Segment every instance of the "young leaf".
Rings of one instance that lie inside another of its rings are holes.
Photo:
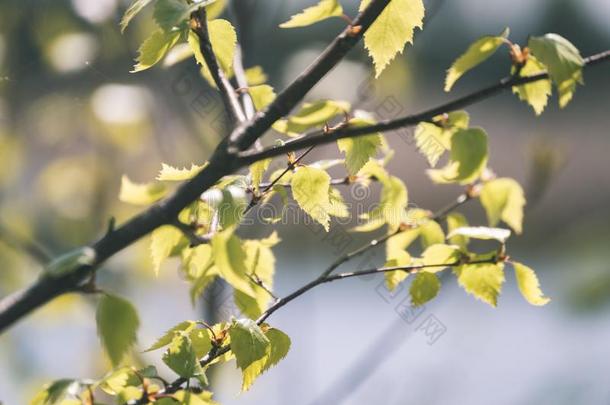
[[[423,265],[455,264],[460,258],[460,251],[456,246],[441,244],[435,244],[430,246],[423,252],[422,257]],[[423,268],[421,272],[435,273],[441,271],[446,267],[437,267]]]
[[[524,298],[532,305],[541,306],[546,305],[550,300],[549,298],[545,297],[540,288],[539,281],[534,271],[529,267],[521,263],[512,261],[512,263],[515,273],[519,289]]]
[[[328,232],[330,224],[330,217],[328,212],[328,208],[330,204],[330,176],[323,170],[304,166],[299,168],[292,178],[291,185],[293,196],[301,208],[313,219],[321,224]]]
[[[258,325],[253,321],[249,319],[234,320],[229,330],[230,342],[231,351],[235,356],[238,367],[243,371],[254,362],[264,357],[270,344],[270,341]]]
[[[511,234],[511,230],[499,228],[481,227],[461,227],[456,229],[455,229],[447,235],[447,239],[457,236],[463,236],[476,239],[487,240],[496,240],[504,244]]]
[[[263,110],[266,106],[272,103],[276,97],[274,89],[270,85],[260,84],[262,85],[253,86],[248,88],[248,92],[250,96],[257,111]]]
[[[235,29],[229,21],[222,19],[217,19],[208,22],[208,33],[213,50],[220,67],[228,77],[232,74],[234,56],[237,42],[237,35]],[[216,86],[201,51],[199,38],[196,33],[190,31],[187,39],[195,56],[196,60],[202,67],[202,75],[212,86]]]
[[[551,79],[557,87],[559,95],[559,104],[561,108],[565,107],[572,98],[573,94],[578,83],[583,84],[582,69],[584,65],[584,61],[580,54],[579,50],[570,42],[559,35],[550,33],[540,37],[531,37],[528,42],[528,46],[537,60],[547,67]]]
[[[165,31],[162,29],[158,29],[149,37],[148,37],[140,47],[138,51],[139,53],[136,64],[131,72],[134,73],[148,69],[156,64],[163,59],[168,52],[179,40],[182,34],[180,31]]]
[[[507,27],[499,36],[485,36],[477,40],[468,48],[466,52],[459,57],[448,70],[445,82],[445,86],[444,90],[447,92],[451,90],[456,81],[465,73],[483,62],[494,54],[497,50],[506,40],[510,32]]]
[[[462,227],[468,227],[468,222],[464,215],[460,213],[456,212],[449,213],[446,218],[447,224],[447,230],[449,234],[456,229]],[[461,235],[457,235],[446,239],[451,243],[458,246],[463,249],[465,249],[469,242],[469,238]]]
[[[503,269],[504,267],[503,263],[494,264],[491,263],[487,264],[469,264],[461,266],[457,270],[459,284],[470,294],[494,307],[497,307],[497,298],[501,291],[501,287],[505,280]]]
[[[429,169],[428,173],[432,180],[438,183],[448,183],[457,182],[461,184],[467,184],[471,183],[477,179],[485,168],[487,163],[488,157],[487,134],[482,128],[471,128],[457,131],[451,138],[451,147],[450,162],[443,169]]]
[[[174,399],[170,399],[168,403],[161,403],[161,400],[156,401],[154,405],[176,405],[176,403],[182,405],[219,405],[217,402],[212,400],[212,392],[206,391],[199,393],[190,392],[190,391],[181,390],[172,395]]]
[[[392,0],[386,7],[364,35],[364,42],[367,49],[374,62],[376,74],[375,77],[379,77],[388,64],[393,60],[398,53],[402,53],[406,43],[413,43],[414,28],[423,28],[423,20],[425,11],[423,1],[421,0]],[[362,0],[360,7],[361,11],[365,9],[371,0]]]
[[[186,240],[180,230],[170,225],[165,225],[158,228],[152,232],[150,249],[155,275],[159,275],[160,267],[164,260],[171,256],[174,251],[174,249]]]
[[[119,194],[119,200],[130,204],[139,205],[149,205],[159,200],[165,196],[167,191],[165,185],[158,183],[152,183],[142,184],[134,183],[126,176],[122,176],[121,186]]]
[[[180,323],[165,332],[165,334],[158,339],[152,346],[145,350],[145,352],[153,351],[166,346],[171,343],[174,338],[181,332],[188,332],[196,326],[196,322],[187,320]]]
[[[194,350],[190,338],[186,335],[178,335],[173,339],[165,353],[163,355],[162,359],[164,363],[181,377],[186,378],[192,378],[202,373]]]
[[[120,24],[121,32],[124,32],[131,20],[149,4],[150,4],[152,0],[134,0],[126,11],[121,20]]]
[[[527,102],[534,110],[536,115],[540,115],[544,110],[547,104],[549,96],[552,94],[552,88],[549,80],[538,80],[538,81],[519,86],[514,86],[512,89],[513,93],[517,94],[520,100]],[[521,70],[519,74],[522,77],[532,76],[546,71],[545,66],[533,56],[530,55]]]
[[[440,289],[440,281],[436,275],[428,272],[420,272],[415,277],[410,287],[411,302],[414,307],[418,307],[433,299],[438,293]]]
[[[126,352],[136,342],[136,335],[139,325],[139,318],[136,310],[129,301],[116,296],[105,294],[101,298],[98,304],[96,315],[97,329],[101,342],[114,367],[118,365]]]
[[[252,182],[252,186],[257,193],[259,190],[259,186],[263,179],[264,174],[268,168],[272,161],[272,159],[266,159],[253,163],[249,168],[250,175]]]
[[[322,0],[316,5],[305,9],[300,13],[292,16],[290,20],[284,23],[280,24],[280,28],[291,28],[307,26],[331,17],[343,15],[343,10],[338,0]]]
[[[237,236],[233,235],[231,228],[214,235],[211,242],[213,254],[216,266],[221,276],[233,287],[249,296],[254,297],[255,293],[247,276],[247,269],[246,262],[247,256],[241,241]]]
[[[406,187],[402,180],[394,176],[389,176],[387,180],[382,182],[382,188],[379,208],[386,222],[392,230],[398,228],[403,221],[405,214],[405,210],[408,203],[408,192]]]
[[[394,252],[392,257],[388,257],[385,262],[384,267],[399,267],[408,266],[412,263],[412,259],[408,252],[404,250],[399,250]],[[386,288],[390,291],[394,291],[398,285],[408,277],[409,273],[407,271],[399,270],[395,270],[397,271],[385,272],[384,273]]]
[[[353,138],[346,138],[338,140],[337,144],[340,151],[344,152],[346,157],[345,161],[349,174],[356,175],[361,168],[373,157],[376,155],[378,147],[382,145],[382,136],[379,134],[375,134]],[[350,125],[351,125],[354,120],[350,120]]]
[[[158,25],[165,31],[170,31],[174,28],[185,23],[189,16],[190,10],[188,3],[182,0],[156,0],[153,16]]]
[[[156,180],[161,181],[182,181],[191,179],[207,165],[207,163],[200,166],[192,163],[190,168],[183,168],[181,169],[173,167],[162,162],[162,168],[157,177]]]
[[[230,227],[239,223],[248,204],[247,197],[244,188],[231,185],[222,190],[222,202],[218,209],[219,222],[222,228],[225,229]]]
[[[420,122],[415,129],[414,138],[418,149],[427,159],[431,167],[435,167],[440,158],[451,146],[451,133],[443,130],[439,125],[426,122]]]
[[[350,111],[351,107],[350,103],[342,101],[328,100],[323,100],[315,102],[303,104],[297,114],[291,116],[286,120],[279,120],[272,127],[277,131],[290,136],[297,136],[306,130],[326,124],[338,115],[346,113]]]
[[[42,390],[34,397],[30,403],[30,405],[54,405],[64,397],[71,388],[78,384],[77,380],[69,379],[62,379],[54,382],[50,384],[45,385]]]
[[[266,351],[266,354],[260,359],[255,361],[243,371],[242,391],[247,391],[251,386],[256,378],[282,360],[287,354],[290,348],[291,342],[289,337],[281,331],[274,328],[270,328],[265,332],[265,336],[268,338],[270,343]]]
[[[522,233],[523,212],[523,208],[526,202],[523,190],[519,184],[515,180],[508,178],[500,178],[486,182],[481,189],[480,198],[482,204],[485,209],[490,227],[496,226],[501,219],[513,229],[518,234]]]
[[[445,239],[445,235],[442,228],[436,221],[429,219],[425,219],[421,220],[423,223],[419,225],[420,240],[423,250],[431,246],[436,244],[440,244],[444,243]]]

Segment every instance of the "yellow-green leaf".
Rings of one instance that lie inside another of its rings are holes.
[[[139,13],[149,4],[153,1],[151,0],[134,0],[126,11],[121,20],[120,24],[121,32],[124,32],[131,20]]]
[[[190,339],[187,334],[179,334],[173,339],[162,358],[163,362],[172,370],[181,377],[186,378],[192,378],[202,373],[200,366]]]
[[[158,29],[149,37],[148,37],[140,47],[138,51],[139,53],[136,64],[131,72],[134,73],[148,69],[161,61],[173,46],[176,45],[182,34],[180,31],[165,31],[162,29]]]
[[[508,178],[499,178],[486,182],[481,189],[480,198],[481,202],[486,212],[489,224],[492,227],[497,225],[501,219],[507,224],[518,234],[522,233],[523,209],[526,202],[523,190],[519,183],[512,179]]]
[[[280,330],[274,328],[270,328],[265,332],[265,336],[269,339],[269,345],[264,356],[258,360],[255,361],[243,370],[243,374],[242,391],[247,391],[251,386],[256,378],[283,359],[287,354],[290,348],[291,342],[289,337]]]
[[[383,267],[400,267],[409,266],[412,261],[411,257],[406,250],[399,250],[394,252],[392,256],[387,258],[386,262]],[[409,273],[407,271],[399,270],[395,270],[397,271],[385,272],[384,273],[386,288],[390,291],[394,291],[399,284],[408,277]]]
[[[124,175],[121,181],[121,186],[119,194],[119,200],[130,204],[139,205],[149,205],[159,200],[165,196],[167,191],[165,185],[158,183],[149,183],[141,184],[132,182],[128,177]]]
[[[217,19],[208,22],[208,33],[213,50],[220,67],[227,76],[231,75],[233,71],[233,62],[237,41],[237,35],[235,30],[229,21],[222,19]],[[210,85],[215,86],[215,84],[200,48],[200,42],[197,34],[191,31],[188,36],[188,42],[195,56],[195,59],[202,68],[202,75],[207,80]]]
[[[280,28],[291,28],[307,26],[331,17],[339,16],[343,15],[343,10],[338,0],[322,0],[314,6],[309,7],[305,9],[300,13],[292,16],[290,20],[284,23],[280,24]]]
[[[420,272],[415,277],[410,287],[411,304],[415,307],[417,307],[422,305],[434,298],[440,290],[440,280],[436,275],[428,272]]]
[[[158,228],[152,232],[150,249],[153,263],[153,267],[156,275],[159,274],[160,267],[164,260],[171,256],[174,253],[174,249],[179,246],[182,242],[186,240],[180,230],[172,226],[165,225]]]
[[[456,263],[460,257],[460,249],[456,246],[441,244],[435,244],[428,247],[422,254],[422,264],[425,266],[434,266],[444,264],[451,265]],[[447,267],[437,266],[439,267],[433,267],[423,268],[421,272],[437,273],[443,270]]]
[[[267,353],[270,342],[268,338],[257,324],[253,321],[249,319],[234,320],[229,330],[231,352],[235,355],[237,365],[242,371],[256,361],[264,357]]]
[[[145,350],[144,352],[153,351],[166,346],[170,344],[174,339],[178,335],[182,332],[188,332],[196,326],[196,322],[187,320],[180,323],[165,332],[155,343]]]
[[[378,147],[382,145],[382,139],[380,134],[373,134],[375,135],[370,135],[352,138],[346,138],[338,140],[337,143],[339,150],[345,153],[346,158],[345,163],[350,175],[356,175],[361,168],[373,157],[376,155]]]
[[[512,261],[512,264],[514,268],[517,282],[520,291],[523,296],[531,305],[542,306],[550,302],[549,298],[544,296],[543,292],[541,291],[539,281],[534,271],[529,267],[521,263]]]
[[[506,40],[509,34],[509,31],[507,27],[499,36],[485,36],[477,40],[468,48],[466,52],[459,57],[448,70],[445,82],[445,91],[449,92],[457,80],[465,73],[483,62],[494,54],[497,50]]]
[[[162,168],[158,175],[156,179],[159,181],[182,181],[191,179],[205,167],[207,163],[201,166],[193,164],[192,163],[190,168],[178,168],[162,163]]]
[[[483,129],[479,128],[471,128],[457,131],[451,138],[451,150],[449,163],[443,169],[429,169],[428,173],[432,180],[438,183],[450,183],[457,182],[461,184],[467,184],[471,183],[477,179],[485,168],[488,160],[488,144],[487,135]]]
[[[536,115],[540,115],[544,110],[547,104],[549,97],[552,93],[551,81],[545,79],[519,86],[514,86],[512,89],[513,93],[517,94],[520,100],[527,102],[534,110]],[[519,73],[520,77],[533,76],[546,71],[545,66],[533,56],[531,54]]]
[[[446,218],[447,224],[447,228],[449,235],[456,229],[462,227],[468,227],[468,222],[464,215],[457,212],[453,212],[448,214]],[[450,243],[458,246],[465,249],[469,242],[469,238],[461,235],[457,235],[451,237],[447,239]]]
[[[469,264],[459,267],[457,271],[459,284],[470,294],[494,307],[497,307],[497,298],[501,291],[501,287],[505,280],[503,268],[503,263],[493,264],[494,263],[484,264]]]
[[[423,20],[425,11],[423,1],[421,0],[392,0],[389,3],[364,35],[364,40],[365,46],[374,62],[376,74],[376,79],[399,52],[402,53],[404,48],[407,43],[412,43],[415,28],[423,29]],[[359,10],[364,10],[370,2],[370,0],[362,0]]]
[[[540,37],[529,37],[528,46],[537,60],[547,67],[550,78],[557,87],[559,95],[559,105],[563,108],[569,103],[573,96],[577,84],[583,84],[582,69],[584,65],[584,61],[579,51],[571,42],[557,34],[550,33]]]
[[[467,129],[469,125],[469,115],[464,111],[456,111],[434,118],[435,123],[425,122],[420,122],[416,128],[414,136],[418,150],[426,157],[431,167],[435,166],[442,155],[447,151],[451,149],[451,139],[454,133],[460,129]]]
[[[258,193],[260,183],[262,182],[264,174],[268,168],[272,161],[272,159],[265,159],[254,163],[250,165],[249,170],[253,188]]]
[[[254,86],[248,88],[248,92],[250,96],[257,111],[262,110],[270,104],[275,100],[276,96],[275,92],[272,86],[264,84],[260,85]]]
[[[215,264],[220,274],[231,286],[247,295],[254,297],[255,293],[247,276],[247,264],[246,266],[247,255],[240,239],[234,235],[232,228],[215,234],[211,242],[213,255],[214,255]]]
[[[437,244],[442,244],[445,240],[445,235],[442,228],[436,221],[426,218],[421,220],[422,223],[419,226],[420,239],[422,248],[426,249],[430,246]]]
[[[136,334],[139,327],[139,318],[136,310],[129,301],[119,297],[107,294],[104,294],[99,301],[96,314],[97,331],[103,346],[114,367],[120,364],[123,357],[136,340]]]
[[[303,166],[298,169],[292,178],[291,185],[293,196],[301,208],[312,218],[321,224],[328,231],[330,224],[330,216],[328,212],[328,208],[330,204],[330,176],[324,170]]]
[[[321,126],[329,122],[338,115],[346,114],[350,111],[351,107],[350,103],[343,101],[325,100],[309,103],[305,103],[297,113],[291,116],[286,120],[279,120],[272,126],[276,131],[291,136],[297,136],[309,129]]]

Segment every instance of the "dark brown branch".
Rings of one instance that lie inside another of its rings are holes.
[[[34,283],[26,289],[3,298],[0,302],[0,333],[34,310],[62,294],[75,290],[86,281],[97,268],[116,253],[124,249],[162,225],[171,224],[182,210],[223,177],[230,174],[247,165],[244,159],[239,159],[234,148],[229,148],[227,140],[223,140],[216,149],[205,168],[192,179],[184,183],[169,197],[156,203],[115,230],[108,233],[90,246],[95,252],[95,262],[89,266],[82,266],[60,277],[54,277],[44,274]],[[348,36],[345,30],[323,53],[310,67],[282,92],[267,111],[258,115],[252,123],[234,131],[230,139],[239,140],[239,145],[250,146],[279,118],[290,111],[323,76],[338,63],[388,4],[389,0],[373,0],[356,21],[364,27],[358,35]],[[210,46],[204,54],[213,54]]]
[[[209,36],[207,22],[206,11],[205,7],[201,7],[198,11],[194,12],[192,17],[193,19],[192,29],[199,39],[201,53],[206,63],[212,77],[219,91],[226,109],[230,117],[234,124],[238,124],[247,120],[234,88],[226,77],[215,55]]]
[[[381,121],[374,125],[355,127],[344,126],[328,134],[321,130],[311,132],[301,137],[277,147],[271,147],[259,152],[240,152],[240,157],[247,163],[273,157],[315,145],[327,144],[343,138],[362,136],[378,132],[383,132],[416,125],[421,122],[431,121],[436,116],[458,110],[496,95],[513,87],[538,81],[548,79],[548,73],[543,73],[532,76],[520,77],[509,76],[504,78],[497,83],[442,105],[420,113],[395,119]],[[596,65],[610,59],[610,50],[585,58],[586,67]]]

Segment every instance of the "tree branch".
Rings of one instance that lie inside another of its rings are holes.
[[[234,88],[226,77],[216,58],[209,36],[206,12],[205,7],[201,7],[199,10],[193,13],[193,22],[192,29],[199,39],[201,53],[206,63],[212,77],[219,91],[227,112],[234,124],[238,124],[247,120]]]
[[[522,85],[542,80],[549,78],[548,73],[541,73],[533,76],[519,77],[509,76],[502,79],[498,83],[484,88],[445,104],[420,113],[395,119],[381,121],[373,125],[355,127],[345,126],[336,130],[329,134],[322,130],[313,131],[293,140],[285,142],[282,146],[270,147],[258,152],[247,151],[239,154],[240,158],[247,164],[260,160],[273,157],[315,145],[327,144],[343,138],[362,136],[378,132],[383,132],[416,125],[421,122],[429,122],[436,116],[457,110],[479,102],[496,95],[515,86]],[[610,50],[585,58],[585,66],[589,67],[610,60]]]

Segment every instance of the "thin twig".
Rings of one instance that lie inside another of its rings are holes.
[[[209,71],[219,91],[226,109],[230,117],[234,124],[238,124],[245,121],[246,117],[237,97],[235,90],[225,75],[216,57],[209,36],[205,6],[192,14],[194,24],[191,25],[194,33],[198,36],[200,44],[200,51],[207,65]]]

